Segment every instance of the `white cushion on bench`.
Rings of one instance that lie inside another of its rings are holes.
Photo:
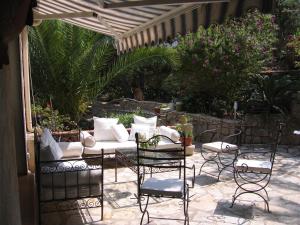
[[[85,147],[84,149],[84,153],[87,154],[99,154],[101,153],[101,149],[104,149],[104,153],[107,154],[116,152],[115,151],[115,149],[126,149],[135,148],[136,146],[136,145],[135,141],[127,141],[123,142],[113,141],[97,141],[95,146],[91,147]]]
[[[102,147],[103,149],[105,154],[109,154],[114,153],[117,148],[117,150],[124,149],[129,149],[136,148],[137,146],[135,141],[117,142],[119,141],[98,141],[100,142],[96,142],[96,145],[92,147],[84,147],[84,153],[87,154],[100,154],[101,152]],[[182,146],[178,144],[175,144],[169,140],[163,139],[162,140],[161,139],[156,147],[156,149],[164,149],[179,148]]]
[[[83,151],[83,147],[81,143],[82,142],[58,142],[58,144],[62,151],[63,155],[63,157],[80,157],[82,155]]]
[[[202,144],[202,149],[208,150],[216,152],[219,152],[234,151],[238,149],[238,146],[236,145],[224,142],[222,142],[218,141],[220,142],[216,142],[206,143]]]

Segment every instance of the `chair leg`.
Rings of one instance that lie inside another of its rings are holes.
[[[232,204],[231,204],[230,208],[232,208],[236,199],[242,195],[247,194],[255,194],[262,198],[264,201],[267,208],[267,212],[271,213],[270,212],[269,207],[269,203],[267,199],[260,194],[256,192],[251,192],[246,191],[242,192],[235,196],[233,196]]]
[[[186,190],[186,196],[184,196],[184,214],[185,218],[184,225],[189,225],[189,217],[188,213],[189,201],[189,188],[187,185]]]
[[[150,222],[149,217],[149,213],[147,209],[149,202],[149,196],[147,196],[146,204],[144,209],[143,209],[141,201],[141,196],[139,196],[139,201],[138,199],[140,211],[143,213],[140,221],[140,225],[142,225],[144,218],[145,214],[147,214],[147,223],[148,223]]]
[[[220,170],[219,167],[220,168],[217,162],[213,159],[208,159],[210,160],[206,160],[202,165],[200,168],[198,175],[201,175],[202,169],[206,163],[210,162],[214,162],[218,167],[218,171]]]
[[[258,182],[253,182],[244,183],[240,184],[237,179],[238,179],[239,173],[235,172],[234,174],[234,178],[236,183],[238,186],[235,191],[233,196],[232,203],[230,207],[231,208],[232,208],[234,204],[236,199],[240,196],[246,194],[255,194],[263,199],[264,201],[268,212],[270,212],[269,207],[269,197],[266,187],[268,184],[270,180],[270,175],[265,185],[262,185]],[[248,185],[246,184],[250,184],[258,186],[259,188],[255,190],[256,189],[252,189],[250,190],[243,186]],[[265,193],[266,197],[265,197],[260,193],[258,192],[262,191]],[[239,194],[238,191],[241,190],[241,191]],[[245,178],[244,181],[247,181]],[[260,181],[262,181],[261,179]]]

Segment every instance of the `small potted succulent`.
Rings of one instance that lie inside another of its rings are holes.
[[[188,123],[188,117],[185,115],[181,115],[179,118],[179,124],[176,125],[176,129],[180,134],[181,136],[180,141],[183,143],[185,141],[185,146],[189,146],[192,145],[193,133],[193,125],[190,123]],[[183,136],[185,136],[185,139],[184,141]]]

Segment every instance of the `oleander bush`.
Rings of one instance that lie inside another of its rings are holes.
[[[180,38],[177,48],[182,61],[182,66],[177,73],[179,85],[179,93],[182,97],[185,110],[197,113],[202,112],[220,116],[231,110],[234,101],[238,101],[243,98],[242,91],[244,86],[250,78],[272,64],[273,56],[273,47],[277,40],[277,26],[274,22],[274,18],[270,15],[266,15],[255,11],[242,18],[229,20],[225,24],[219,25],[212,25],[206,29],[204,27],[200,27],[197,33],[188,35]]]

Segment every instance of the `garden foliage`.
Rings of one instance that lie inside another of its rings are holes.
[[[224,25],[212,25],[206,29],[204,27],[200,27],[197,33],[181,37],[177,49],[181,57],[182,62],[182,66],[177,73],[179,97],[181,96],[186,110],[193,112],[197,112],[210,113],[221,116],[232,108],[233,102],[242,99],[242,89],[250,77],[257,74],[272,63],[272,49],[277,40],[276,31],[277,27],[272,16],[256,12],[248,14],[243,18],[228,20]]]
[[[104,88],[108,86],[112,80],[129,70],[136,67],[143,67],[155,60],[164,62],[172,67],[177,67],[179,60],[175,49],[157,47],[151,48],[140,48],[133,52],[117,56],[112,39],[103,35],[58,21],[44,22],[36,28],[31,28],[29,37],[30,45],[30,52],[34,94],[43,106],[52,98],[53,108],[64,114],[69,115],[73,120],[78,121],[82,115],[97,97],[103,93]]]

